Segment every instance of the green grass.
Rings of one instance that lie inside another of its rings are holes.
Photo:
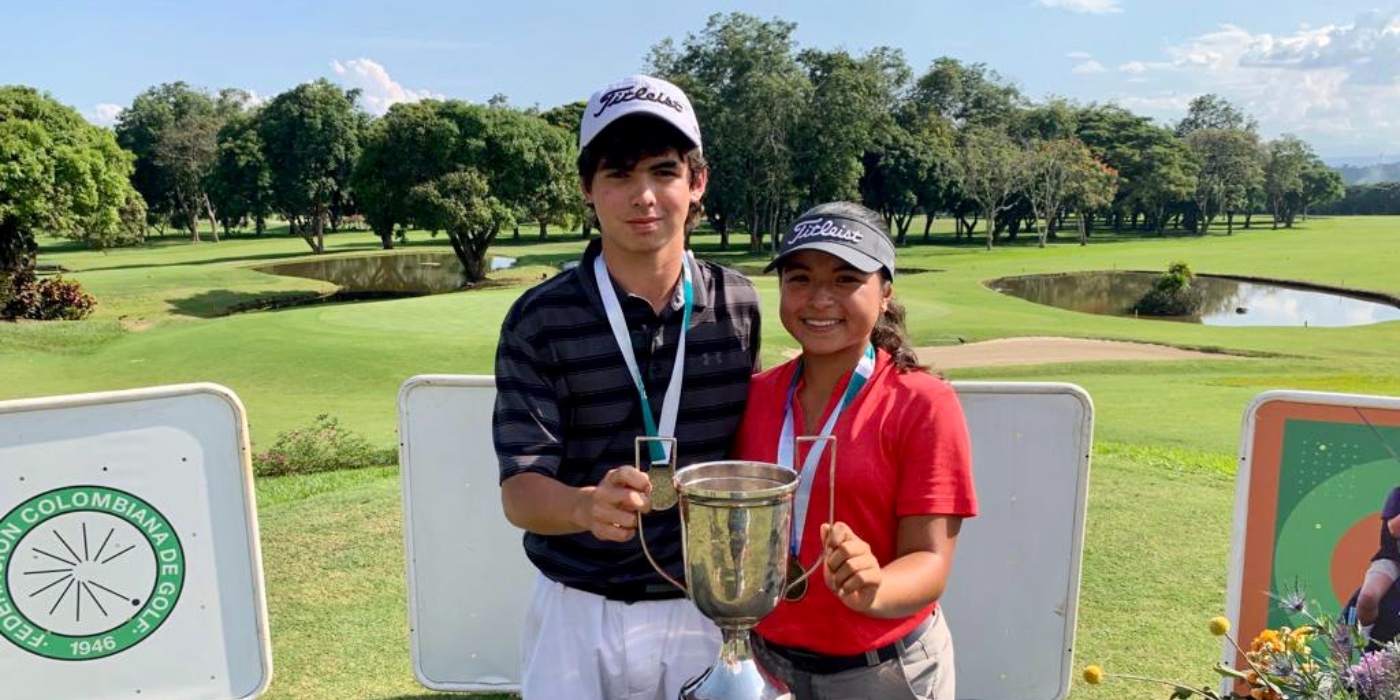
[[[1392,359],[1400,341],[1400,322],[1352,328],[1226,328],[1086,315],[1039,306],[991,292],[982,282],[1009,275],[1082,270],[1163,269],[1173,260],[1187,260],[1198,273],[1234,274],[1318,283],[1400,295],[1400,220],[1386,218],[1312,220],[1292,231],[1260,229],[1207,237],[1098,234],[1087,248],[1063,242],[1042,250],[1023,241],[987,253],[979,242],[953,244],[945,221],[935,223],[935,245],[914,244],[900,250],[900,267],[929,271],[899,276],[895,291],[909,309],[910,335],[918,345],[1036,334],[1132,340],[1250,355],[1250,359],[1173,362],[1093,363],[949,370],[951,379],[1072,382],[1085,386],[1095,400],[1097,448],[1091,487],[1076,666],[1095,661],[1113,669],[1206,684],[1219,647],[1203,622],[1223,609],[1233,496],[1233,470],[1243,409],[1258,392],[1279,388],[1400,395],[1400,367]],[[582,247],[574,234],[558,234],[541,243],[527,230],[519,243],[503,239],[492,253],[519,258],[522,267],[501,274],[492,287],[466,293],[368,303],[335,304],[222,316],[229,308],[252,300],[328,293],[329,284],[257,273],[249,266],[308,254],[304,242],[275,233],[193,245],[172,238],[134,249],[93,252],[45,239],[40,262],[64,266],[100,299],[95,319],[78,323],[0,324],[0,399],[214,380],[235,390],[248,408],[254,446],[266,447],[280,431],[307,426],[321,412],[383,445],[395,443],[395,397],[404,379],[423,373],[490,373],[499,320],[525,285]],[[371,699],[419,696],[409,666],[397,471],[388,468],[263,480],[258,485],[277,673],[269,698],[284,700],[336,697]],[[775,364],[793,344],[777,321],[774,278],[755,277],[764,301],[764,363]],[[714,236],[696,236],[698,251],[750,271],[767,258],[748,254],[738,237],[735,250],[720,253]],[[1075,688],[1075,698],[1164,698],[1157,687],[1113,685]],[[365,232],[328,236],[330,254],[374,253],[379,241]],[[446,242],[416,231],[407,249],[447,251]],[[917,242],[923,223],[915,221],[910,238]]]

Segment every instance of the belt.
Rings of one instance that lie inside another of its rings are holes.
[[[644,601],[669,600],[684,598],[686,593],[668,583],[634,584],[599,584],[582,581],[565,583],[566,586],[614,601],[629,603]]]
[[[841,656],[823,654],[803,649],[775,644],[758,637],[763,647],[790,663],[795,670],[814,675],[829,675],[852,670],[876,666],[899,657],[902,651],[917,641],[929,630],[938,613],[936,609],[933,614],[920,623],[916,628],[902,638],[892,643],[861,654]]]

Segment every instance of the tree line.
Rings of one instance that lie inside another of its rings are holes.
[[[1286,135],[1270,142],[1260,138],[1255,121],[1216,94],[1197,97],[1182,122],[1166,127],[1111,104],[1078,105],[1057,98],[1035,103],[989,67],[941,57],[916,76],[899,50],[881,46],[862,54],[797,47],[793,23],[738,14],[716,14],[702,31],[652,47],[648,69],[686,88],[703,119],[707,154],[715,170],[706,207],[711,224],[726,242],[731,229],[747,232],[751,249],[761,249],[792,215],[815,203],[835,199],[859,200],[883,213],[902,244],[915,214],[925,214],[925,238],[935,214],[953,216],[959,239],[981,234],[988,246],[1031,229],[1043,245],[1072,214],[1083,242],[1097,223],[1162,231],[1174,226],[1204,235],[1221,215],[1231,233],[1238,215],[1247,227],[1254,212],[1272,213],[1274,226],[1289,226],[1310,208],[1342,197],[1342,181],[1301,139]]]
[[[1217,95],[1198,96],[1181,122],[1165,126],[1112,104],[1076,104],[1059,98],[1035,102],[988,66],[942,57],[917,75],[897,48],[879,47],[862,54],[797,46],[794,23],[735,13],[713,15],[701,31],[653,45],[644,69],[683,86],[699,113],[712,172],[705,216],[726,248],[738,234],[752,251],[770,246],[789,220],[813,203],[840,199],[860,201],[883,214],[901,245],[920,214],[926,240],[935,216],[951,216],[958,240],[984,239],[987,247],[1030,231],[1042,246],[1071,223],[1081,244],[1101,227],[1208,232],[1222,216],[1228,232],[1266,211],[1276,228],[1344,196],[1341,180],[1302,140],[1287,135],[1266,142],[1249,116]],[[483,276],[485,251],[500,230],[534,224],[543,236],[550,225],[590,227],[575,182],[576,136],[583,101],[544,110],[513,108],[500,95],[484,105],[449,99],[398,104],[374,119],[357,106],[359,93],[319,80],[298,86],[258,105],[242,90],[209,91],[179,82],[150,87],[122,111],[112,132],[88,125],[72,110],[28,87],[0,89],[0,162],[39,163],[30,170],[0,170],[0,212],[0,269],[11,269],[40,228],[105,246],[139,238],[145,226],[182,229],[195,241],[249,225],[262,234],[268,218],[279,217],[317,253],[324,251],[324,231],[362,220],[388,249],[410,227],[445,233],[473,280]],[[79,168],[43,150],[53,141],[90,151]]]
[[[1318,208],[1315,213],[1331,215],[1393,215],[1400,214],[1400,182],[1380,182],[1382,183],[1350,185],[1345,188],[1345,194],[1340,200]]]

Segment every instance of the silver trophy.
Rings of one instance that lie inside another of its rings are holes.
[[[641,518],[638,533],[646,559],[665,579],[685,592],[702,614],[714,621],[721,631],[723,643],[716,661],[705,673],[685,683],[679,700],[790,700],[792,696],[783,683],[757,667],[749,641],[750,630],[776,606],[781,596],[802,586],[821,564],[821,558],[794,580],[789,580],[789,549],[794,493],[800,484],[798,472],[780,465],[753,461],[731,460],[693,464],[674,472],[673,485],[680,508],[684,565],[689,587],[675,580],[657,564],[648,550]],[[798,444],[830,441],[831,495],[828,523],[834,520],[835,439],[829,436],[797,437]],[[658,440],[669,441],[671,465],[676,457],[674,438],[641,438],[637,440],[638,469],[642,469],[642,442]],[[663,511],[666,507],[664,495],[652,508]]]

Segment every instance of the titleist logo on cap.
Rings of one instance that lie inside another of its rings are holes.
[[[683,105],[670,97],[663,92],[650,90],[645,86],[629,86],[609,91],[601,96],[599,109],[592,116],[597,117],[611,107],[628,102],[640,100],[648,101],[668,107],[679,113],[684,111]]]
[[[864,237],[863,233],[847,228],[830,219],[822,218],[794,224],[786,244],[790,246],[808,238],[834,238],[859,243]]]

